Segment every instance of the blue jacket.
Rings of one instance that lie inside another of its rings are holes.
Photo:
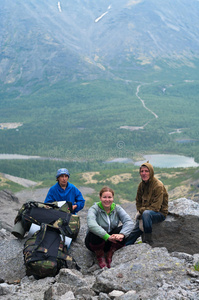
[[[68,201],[72,202],[72,205],[77,205],[77,207],[74,212],[76,212],[75,213],[79,211],[84,207],[85,201],[83,197],[81,192],[79,191],[77,187],[76,187],[72,184],[68,182],[66,189],[62,189],[58,182],[50,188],[47,195],[45,200],[44,203],[49,203],[57,201]]]

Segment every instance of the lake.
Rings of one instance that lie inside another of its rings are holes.
[[[147,161],[148,161],[155,167],[168,168],[174,168],[181,167],[185,168],[190,167],[198,167],[199,165],[199,164],[194,161],[194,158],[180,155],[159,154],[158,154],[155,154],[151,155],[146,155],[144,156],[145,160],[134,163],[137,166],[139,166]]]
[[[174,168],[181,167],[185,168],[190,167],[198,167],[199,165],[199,164],[194,161],[194,158],[180,155],[159,154],[154,154],[150,155],[147,155],[143,156],[145,160],[141,161],[133,162],[133,160],[129,158],[116,158],[112,160],[104,162],[107,163],[116,163],[114,162],[123,163],[127,163],[132,164],[132,163],[137,166],[139,166],[147,161],[149,161],[154,167],[169,168]],[[14,154],[0,154],[0,159],[23,159],[31,159],[48,160],[46,159],[53,160],[58,160],[63,161],[65,160],[54,158],[50,158],[37,156],[33,156]]]
[[[37,156],[20,155],[18,154],[0,154],[0,159],[4,160],[7,159],[11,160],[12,159],[23,159],[21,160],[28,159],[41,159],[41,157]]]
[[[23,155],[17,154],[0,154],[0,160],[26,160],[30,159],[37,160],[49,160],[62,161],[66,161],[65,159],[55,158],[46,157],[36,156]]]

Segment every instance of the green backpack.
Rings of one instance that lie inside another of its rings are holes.
[[[79,216],[72,214],[72,202],[66,202],[62,207],[58,207],[57,203],[44,204],[44,203],[33,201],[29,201],[22,206],[15,219],[15,226],[11,232],[18,238],[23,238],[26,232],[30,230],[32,224],[39,225],[38,230],[29,238],[25,241],[23,253],[24,255],[24,262],[26,269],[26,273],[28,276],[32,275],[37,279],[43,278],[49,276],[55,276],[61,268],[73,268],[80,269],[73,258],[67,254],[68,249],[65,242],[65,236],[75,240],[78,234],[80,227],[80,221]]]
[[[59,207],[57,206],[57,202],[53,203],[47,203],[47,204],[35,201],[29,201],[22,206],[17,215],[15,219],[15,225],[20,224],[23,229],[23,234],[20,234],[15,230],[12,231],[13,235],[19,238],[23,238],[23,236],[30,228],[33,223],[39,225],[43,224],[42,223],[51,225],[56,228],[61,230],[65,236],[72,238],[74,240],[76,239],[80,229],[80,219],[78,215],[72,214],[72,202],[66,202],[63,206]]]
[[[51,277],[57,275],[61,268],[74,268],[80,271],[80,269],[73,258],[67,254],[67,248],[64,244],[64,235],[62,235],[60,230],[50,225],[45,224],[41,224],[40,230],[36,232],[25,242],[24,247],[23,253],[24,257],[24,262],[26,269],[26,275],[28,276],[33,275],[36,279],[40,279],[46,277]]]

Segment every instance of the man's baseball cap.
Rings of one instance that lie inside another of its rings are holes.
[[[70,176],[69,172],[66,168],[62,168],[58,170],[57,173],[56,177],[57,179],[60,175],[64,174],[68,176],[69,178]]]

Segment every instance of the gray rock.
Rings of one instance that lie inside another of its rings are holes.
[[[169,203],[169,213],[165,221],[161,223],[153,225],[153,247],[166,247],[169,252],[182,252],[190,254],[194,254],[199,252],[199,204],[193,201],[184,198],[180,198]]]
[[[138,244],[122,248],[114,254],[115,263],[114,267],[99,274],[96,278],[93,288],[96,292],[101,291],[109,294],[111,291],[116,289],[125,292],[132,290],[134,290],[141,295],[145,292],[150,290],[151,294],[157,294],[157,281],[160,285],[162,281],[171,282],[175,282],[176,286],[183,282],[186,277],[186,269],[183,261],[175,257],[171,257],[166,248],[152,248],[145,244]],[[128,256],[128,261],[120,261],[119,257],[124,255]]]
[[[1,212],[0,225],[0,229],[4,228],[5,229],[9,231],[11,231],[12,227],[14,224],[14,219],[17,213],[17,208],[21,207],[20,206],[20,204],[19,200],[11,191],[7,190],[3,190],[1,191],[0,192],[0,198]]]
[[[111,299],[107,294],[103,293],[99,293],[99,298],[97,299],[102,300],[110,300]]]
[[[66,292],[65,294],[58,298],[56,299],[63,300],[67,300],[65,299],[70,300],[76,299],[73,293],[74,292],[68,291],[70,292]]]
[[[65,269],[61,269],[59,273],[56,277],[56,281],[59,283],[63,283],[67,284],[72,287],[75,286],[75,289],[82,287],[87,287],[87,289],[93,285],[94,281],[94,277],[92,276],[86,276],[82,275],[82,273],[76,270]]]
[[[118,299],[122,300],[135,300],[140,299],[138,295],[137,296],[136,291],[132,290],[133,291],[129,291],[123,295]]]
[[[13,238],[9,240],[1,240],[0,243],[0,258],[1,256],[0,263],[0,278],[2,278],[6,281],[8,282],[12,282],[17,281],[21,279],[25,276],[25,269],[23,257],[23,242],[20,240],[15,239],[17,238]]]
[[[5,190],[1,190],[0,193],[0,200],[1,202],[8,201],[6,202],[10,203],[14,202],[19,203],[19,201],[18,197],[15,196],[11,191],[4,189]]]
[[[179,198],[179,199],[169,202],[169,213],[176,216],[195,216],[199,217],[199,203],[193,201],[185,198]]]
[[[94,291],[92,290],[93,289],[86,286],[82,286],[84,287],[76,288],[75,287],[75,292],[74,292],[76,297],[78,296],[82,296],[86,298],[87,297],[95,296],[96,295]]]
[[[114,298],[118,299],[117,298],[122,296],[123,294],[124,296],[124,292],[116,290],[113,290],[113,291],[109,293],[109,295],[111,299],[116,299]]]
[[[65,295],[65,294],[69,292],[72,294],[68,294],[74,296],[73,291],[72,293],[70,285],[55,282],[53,285],[52,285],[45,291],[44,296],[44,300],[59,300],[61,296]]]
[[[35,280],[33,276],[29,277],[25,276],[25,268],[23,262],[23,245],[26,239],[19,240],[10,234],[11,229],[18,210],[26,200],[25,194],[18,202],[7,198],[4,192],[4,196],[0,199],[2,207],[2,213],[0,219],[1,228],[0,229],[0,268],[1,272],[0,295],[6,300],[14,299],[17,300],[28,300],[42,299],[47,300],[74,299],[87,300],[122,299],[120,300],[147,299],[159,300],[166,299],[190,299],[194,300],[198,299],[199,289],[199,272],[193,268],[199,262],[198,231],[199,209],[198,204],[190,200],[182,198],[169,203],[169,215],[165,221],[153,227],[153,238],[154,242],[153,247],[147,244],[142,243],[136,244],[122,248],[114,253],[111,269],[100,269],[93,254],[85,247],[84,240],[87,230],[86,219],[87,211],[85,209],[79,213],[80,217],[81,227],[77,240],[73,242],[69,250],[69,254],[73,256],[77,263],[81,268],[80,272],[74,269],[62,269],[56,277],[49,277],[39,280]],[[133,219],[136,212],[135,203],[129,203],[123,208],[127,209]],[[124,293],[121,295],[116,295],[113,291],[118,291]]]

